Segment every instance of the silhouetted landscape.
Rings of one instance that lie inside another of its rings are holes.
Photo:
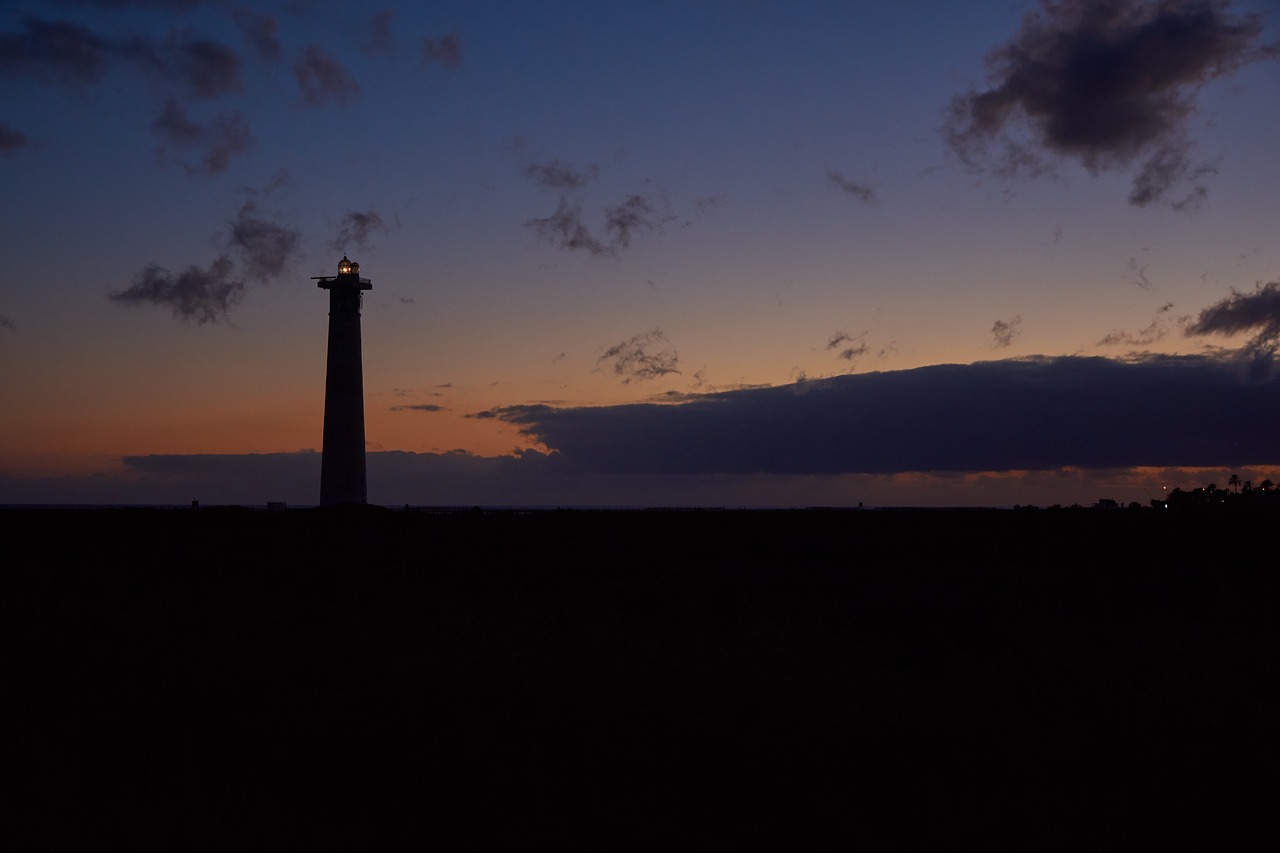
[[[1277,755],[1273,694],[1277,623],[1274,513],[1233,504],[1235,511],[1128,510],[415,511],[350,506],[274,512],[239,510],[0,510],[7,553],[3,597],[16,642],[6,664],[20,800],[9,805],[21,828],[21,846],[165,848],[268,846],[368,846],[395,835],[421,841],[714,846],[773,839],[901,846],[969,839],[1031,843],[1241,837],[1268,824],[1273,798],[1264,783]]]

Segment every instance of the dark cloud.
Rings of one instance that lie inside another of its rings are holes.
[[[345,251],[350,247],[364,249],[369,247],[371,234],[376,231],[386,232],[388,229],[380,215],[372,210],[362,212],[356,211],[348,211],[344,216],[337,235],[331,244],[336,251]]]
[[[170,72],[183,82],[191,98],[208,99],[243,91],[244,86],[240,78],[241,61],[234,50],[222,43],[206,39],[195,39],[174,44],[171,49],[173,55]]]
[[[1195,321],[1186,326],[1184,333],[1189,336],[1216,335],[1228,336],[1250,332],[1254,335],[1245,347],[1252,360],[1251,369],[1259,376],[1269,375],[1274,362],[1277,348],[1280,344],[1280,280],[1263,284],[1259,283],[1251,294],[1232,291],[1232,295],[1202,310]]]
[[[1134,179],[1128,200],[1132,205],[1143,206],[1157,202],[1163,203],[1176,210],[1191,212],[1198,210],[1207,196],[1208,189],[1201,179],[1218,171],[1216,165],[1209,163],[1193,163],[1190,156],[1190,144],[1183,140],[1177,140],[1161,146],[1144,162]]]
[[[1021,316],[1016,316],[1012,319],[1007,321],[998,319],[994,322],[991,331],[993,339],[993,348],[1005,348],[1010,346],[1015,338],[1019,334],[1022,321]]]
[[[278,60],[283,52],[276,34],[278,27],[277,21],[270,15],[257,13],[245,7],[239,7],[234,14],[234,19],[240,30],[245,41],[262,60],[273,61]]]
[[[454,71],[462,66],[462,46],[456,34],[450,33],[440,37],[428,37],[423,40],[423,60],[426,65],[437,64]]]
[[[695,209],[698,213],[706,213],[720,206],[728,199],[728,193],[720,193],[714,195],[697,198],[693,201]]]
[[[10,318],[4,315],[0,315],[0,327],[13,332],[16,328],[14,321]]]
[[[844,193],[864,202],[873,203],[877,201],[877,194],[873,187],[850,180],[838,171],[830,170],[827,176],[829,182],[837,187]]]
[[[846,344],[853,344],[857,341],[861,341],[866,336],[866,331],[855,337],[846,332],[837,332],[830,336],[824,348],[828,351],[839,350],[838,357],[847,361],[851,361],[869,352],[869,346],[864,342],[849,346],[842,346]]]
[[[566,250],[584,250],[593,256],[609,253],[609,248],[592,235],[582,220],[581,206],[562,196],[555,212],[547,217],[527,220],[524,225],[532,229],[541,237]]]
[[[1280,381],[1252,381],[1236,359],[1201,356],[1150,356],[1131,360],[1073,357],[1020,359],[843,376],[766,389],[725,392],[674,405],[645,404],[559,409],[543,405],[510,407],[493,413],[564,457],[566,462],[594,471],[639,474],[815,474],[968,471],[1045,470],[1064,467],[1201,466],[1257,464],[1276,457],[1274,423],[1280,423]],[[1205,417],[1205,412],[1250,412],[1249,418]]]
[[[44,81],[76,86],[86,85],[97,81],[108,70],[114,45],[81,25],[65,21],[52,22],[29,17],[21,20],[21,31],[0,33],[0,76],[31,76]]]
[[[193,265],[176,275],[154,264],[148,266],[136,276],[132,285],[125,290],[110,293],[110,299],[121,304],[150,304],[169,308],[176,317],[184,321],[194,321],[200,325],[228,320],[230,309],[241,301],[245,292],[245,281],[234,276],[232,260],[222,255],[205,270]]]
[[[543,164],[531,163],[526,166],[525,174],[541,186],[552,188],[567,189],[581,188],[597,178],[599,167],[595,164],[591,164],[584,170],[575,169],[572,165],[562,163],[558,158]]]
[[[391,52],[393,45],[391,25],[394,13],[390,10],[381,10],[371,15],[367,28],[367,35],[361,46],[361,50],[367,55],[373,56],[386,54]]]
[[[634,336],[611,347],[598,359],[597,363],[609,366],[615,375],[623,377],[623,384],[629,384],[632,380],[642,381],[680,372],[678,368],[678,355],[659,328]]]
[[[291,173],[285,168],[281,167],[266,184],[263,189],[263,194],[268,197],[282,189],[294,186],[295,181]]]
[[[250,278],[262,282],[278,278],[285,272],[294,256],[298,253],[301,243],[301,233],[282,224],[265,219],[260,215],[254,202],[246,200],[231,223],[231,231],[227,241],[227,246],[237,252],[246,275]]]
[[[240,59],[231,47],[211,39],[171,39],[160,46],[146,37],[136,35],[117,40],[108,39],[77,23],[24,18],[21,31],[0,34],[0,76],[30,76],[45,82],[79,87],[98,82],[117,60],[181,85],[187,96],[199,99],[214,98],[243,91]]]
[[[1230,75],[1251,61],[1278,56],[1277,46],[1258,44],[1263,22],[1258,14],[1236,14],[1228,0],[1045,0],[1040,9],[1027,13],[1016,36],[987,56],[991,88],[970,91],[953,99],[944,133],[949,147],[967,167],[1004,176],[1041,174],[1051,169],[1054,158],[1074,160],[1093,173],[1138,166],[1129,200],[1135,206],[1160,202],[1178,208],[1193,208],[1206,193],[1199,181],[1213,167],[1193,163],[1186,129],[1197,92],[1207,81]]]
[[[216,115],[209,124],[200,124],[190,119],[184,107],[175,100],[168,100],[163,106],[160,114],[152,124],[152,128],[163,140],[160,151],[163,156],[169,145],[181,149],[199,149],[199,162],[184,164],[188,171],[216,175],[225,171],[233,155],[247,150],[252,145],[252,136],[245,121],[239,113],[227,113]]]
[[[320,105],[330,101],[345,104],[355,99],[360,92],[360,87],[347,70],[320,47],[312,46],[307,48],[294,64],[294,71],[304,102],[311,105]]]
[[[437,412],[446,411],[445,407],[439,405],[429,404],[414,405],[394,406],[389,410],[395,412],[408,411],[420,411],[433,413]]]
[[[1140,288],[1148,291],[1153,290],[1154,286],[1147,276],[1148,265],[1140,264],[1135,257],[1131,257],[1128,261],[1124,277],[1128,281],[1134,284]]]
[[[1136,333],[1129,333],[1123,330],[1114,330],[1099,340],[1097,345],[1102,346],[1124,345],[1131,346],[1147,346],[1162,339],[1167,335],[1171,322],[1167,315],[1175,303],[1169,302],[1159,308],[1156,315],[1148,326]],[[1177,322],[1189,323],[1190,317],[1180,317]]]
[[[30,145],[28,137],[23,133],[0,122],[0,156],[11,154]]]
[[[659,202],[653,198],[634,194],[628,196],[622,203],[605,209],[606,230],[611,236],[610,246],[613,250],[629,248],[632,233],[639,230],[649,232],[659,229],[672,218],[658,208]]]

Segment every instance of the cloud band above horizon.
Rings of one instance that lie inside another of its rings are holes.
[[[1280,380],[1251,378],[1249,364],[1228,356],[1141,356],[1126,361],[1094,357],[1038,357],[845,376],[769,388],[723,392],[676,404],[649,403],[587,408],[555,408],[539,405],[505,407],[493,413],[571,462],[589,470],[613,473],[702,474],[722,473],[825,474],[948,471],[956,472],[1150,466],[1200,467],[1262,463],[1280,458],[1274,424],[1280,421]]]

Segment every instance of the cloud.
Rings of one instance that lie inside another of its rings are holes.
[[[846,194],[868,203],[874,203],[878,200],[875,189],[868,185],[858,183],[851,180],[838,171],[830,170],[827,176],[829,182],[833,184]]]
[[[227,169],[233,156],[249,149],[252,143],[252,136],[243,118],[239,113],[219,114],[207,125],[193,122],[179,102],[171,99],[165,102],[160,114],[152,123],[152,128],[163,140],[159,152],[162,156],[169,146],[185,149],[200,149],[198,164],[185,163],[184,167],[190,172],[200,172],[210,176],[218,175]]]
[[[862,340],[866,335],[866,331],[855,337],[845,332],[835,332],[828,340],[824,348],[828,351],[836,350],[844,344]],[[864,342],[854,346],[843,347],[838,353],[838,357],[849,362],[869,352],[869,346]]]
[[[371,15],[367,26],[368,34],[365,40],[361,45],[361,50],[367,55],[373,56],[387,54],[392,50],[393,42],[391,27],[394,13],[390,10],[381,10]]]
[[[24,18],[21,31],[0,34],[0,76],[29,76],[44,82],[79,87],[98,82],[118,60],[166,80],[181,84],[188,98],[209,99],[243,91],[244,86],[240,76],[241,61],[233,49],[222,42],[205,38],[186,39],[172,38],[159,46],[147,37],[135,35],[116,40],[105,38],[77,23]]]
[[[175,44],[170,48],[173,55],[170,72],[185,83],[189,96],[198,99],[208,99],[243,91],[244,86],[240,78],[240,58],[231,48],[219,42],[206,39],[195,39]]]
[[[619,204],[604,208],[604,231],[609,237],[608,243],[594,236],[583,220],[581,204],[562,196],[555,212],[547,217],[527,220],[524,225],[534,230],[540,237],[566,250],[583,250],[594,256],[615,254],[630,247],[633,234],[638,231],[650,232],[659,230],[672,219],[659,197],[630,194]]]
[[[708,213],[722,205],[728,198],[728,193],[720,193],[709,196],[696,198],[693,201],[696,212],[700,214]]]
[[[0,327],[11,332],[16,330],[15,322],[10,318],[4,315],[0,315]]]
[[[389,410],[395,412],[408,411],[420,411],[433,413],[437,412],[446,411],[445,407],[439,405],[429,404],[421,404],[417,405],[392,406]]]
[[[248,277],[263,282],[278,278],[285,272],[293,257],[298,253],[301,242],[301,234],[296,230],[261,217],[254,202],[246,200],[231,223],[231,231],[226,245],[237,252]]]
[[[991,332],[993,339],[993,348],[1004,348],[1009,347],[1020,332],[1022,320],[1021,316],[1016,316],[1008,321],[996,319],[992,327]]]
[[[532,229],[541,237],[555,244],[560,248],[572,251],[582,249],[593,255],[607,254],[610,249],[593,236],[582,220],[581,206],[562,196],[556,210],[548,217],[527,220],[524,225]]]
[[[513,406],[493,413],[575,465],[597,472],[670,475],[763,473],[803,475],[929,471],[993,471],[1150,466],[1208,466],[1276,462],[1274,424],[1280,422],[1280,381],[1254,381],[1234,358],[1202,356],[1149,356],[1127,360],[1075,357],[1040,357],[842,376],[771,388],[725,392],[674,405],[640,404],[586,408],[553,408],[545,405]],[[1206,412],[1249,412],[1248,418],[1205,417]]]
[[[462,46],[456,34],[450,33],[440,37],[428,37],[423,40],[423,60],[426,65],[438,64],[447,69],[455,70],[461,67],[462,61]]]
[[[611,245],[616,248],[629,248],[632,232],[638,230],[651,231],[660,226],[667,218],[660,215],[656,210],[652,201],[640,195],[630,195],[620,204],[605,209],[606,231],[612,235]]]
[[[966,167],[1007,177],[1046,173],[1057,158],[1078,162],[1093,174],[1137,166],[1129,202],[1141,206],[1157,202],[1184,209],[1194,208],[1206,193],[1198,179],[1212,171],[1212,166],[1193,164],[1187,127],[1199,89],[1210,80],[1231,75],[1245,64],[1279,55],[1276,46],[1258,44],[1263,22],[1258,14],[1234,14],[1231,3],[1220,0],[1062,0],[1045,3],[1026,15],[1016,36],[987,56],[990,88],[968,92],[953,99],[944,132],[947,144]]]
[[[0,76],[32,76],[43,81],[75,86],[80,86],[95,82],[106,73],[113,50],[111,42],[95,34],[85,27],[67,21],[51,22],[29,17],[22,20],[22,30],[18,32],[0,33]]]
[[[1098,341],[1098,346],[1126,345],[1131,346],[1147,346],[1164,338],[1169,330],[1170,321],[1161,315],[1167,314],[1172,308],[1174,303],[1170,302],[1165,304],[1158,309],[1157,314],[1149,325],[1135,334],[1131,334],[1123,330],[1114,330]],[[1181,317],[1178,322],[1188,322],[1190,317]]]
[[[360,87],[342,65],[317,46],[307,47],[294,64],[294,71],[304,102],[310,105],[321,105],[330,101],[345,104],[354,100],[360,93]]]
[[[3,123],[0,123],[0,156],[8,155],[30,146],[29,138],[23,133]]]
[[[1154,289],[1154,285],[1149,279],[1147,275],[1148,266],[1144,264],[1140,265],[1135,257],[1131,257],[1128,261],[1124,275],[1124,279],[1138,286],[1140,289],[1150,291]]]
[[[268,61],[278,60],[283,52],[276,34],[278,27],[277,21],[271,15],[259,14],[245,7],[236,8],[233,15],[235,22],[240,29],[243,37],[252,50],[262,59]]]
[[[124,291],[112,292],[109,297],[113,301],[126,305],[149,304],[170,308],[174,316],[184,321],[194,321],[200,325],[228,320],[230,309],[241,301],[245,292],[245,282],[233,275],[233,262],[225,255],[215,260],[207,270],[193,265],[175,276],[159,266],[152,264],[136,275],[133,284]]]
[[[344,216],[337,235],[331,244],[336,251],[345,251],[351,246],[362,249],[368,248],[370,244],[370,235],[376,231],[386,232],[388,229],[380,215],[372,210],[362,212],[356,211],[348,211]]]
[[[598,359],[597,363],[609,365],[615,375],[623,377],[623,384],[629,384],[632,380],[643,381],[678,372],[678,355],[659,328],[634,336],[611,347]]]
[[[1195,321],[1186,326],[1184,333],[1188,336],[1216,335],[1229,336],[1246,332],[1255,332],[1245,348],[1252,359],[1252,369],[1257,376],[1269,375],[1280,340],[1280,280],[1263,284],[1259,283],[1253,293],[1240,293],[1233,290],[1232,295],[1202,310]]]
[[[541,186],[551,188],[570,189],[579,188],[596,179],[599,168],[598,164],[591,164],[584,170],[578,170],[568,164],[563,164],[558,158],[543,164],[531,163],[526,166],[525,174]]]

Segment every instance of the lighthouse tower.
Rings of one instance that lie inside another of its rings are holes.
[[[317,277],[318,287],[329,290],[330,300],[320,505],[353,503],[364,504],[367,500],[361,331],[360,322],[363,291],[372,289],[372,282],[359,276],[359,265],[344,256],[338,265],[338,275],[333,277]]]

